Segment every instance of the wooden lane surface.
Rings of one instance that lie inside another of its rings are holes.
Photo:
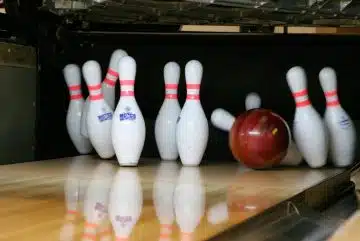
[[[82,240],[84,225],[82,214],[83,202],[81,198],[86,191],[86,187],[93,177],[95,168],[102,163],[109,163],[116,172],[122,169],[115,162],[101,161],[89,156],[83,156],[35,162],[0,166],[1,173],[0,180],[0,217],[0,240],[32,241],[59,240],[63,241],[74,240]],[[339,169],[320,170],[302,169],[259,171],[248,170],[234,163],[204,166],[197,168],[200,172],[205,193],[206,204],[203,216],[193,235],[194,240],[205,240],[237,224],[243,222],[266,209],[307,189],[341,172]],[[157,217],[153,200],[154,180],[159,180],[160,186],[170,181],[176,184],[176,177],[183,169],[180,164],[175,175],[158,176],[159,160],[148,159],[141,162],[150,164],[129,169],[140,177],[143,194],[143,205],[140,218],[132,231],[130,240],[160,240],[160,225]],[[98,240],[106,241],[115,240],[111,226],[107,221],[98,228]],[[70,189],[80,194],[79,202],[65,203],[65,187],[67,187],[67,194],[71,196]],[[179,240],[180,232],[175,221],[172,230],[171,240]],[[71,209],[79,211],[78,215],[67,213],[67,204]],[[172,180],[170,176],[175,176]]]

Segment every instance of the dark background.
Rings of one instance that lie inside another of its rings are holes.
[[[360,76],[359,58],[360,54],[360,37],[349,36],[271,35],[193,35],[117,34],[98,35],[85,34],[70,34],[60,41],[49,37],[39,39],[39,61],[41,68],[39,75],[39,95],[37,109],[37,136],[36,159],[45,159],[76,155],[76,151],[71,142],[66,131],[65,120],[68,103],[68,91],[62,75],[62,68],[69,63],[75,63],[80,66],[89,59],[97,60],[101,64],[104,77],[112,51],[118,48],[124,49],[137,60],[136,98],[146,121],[146,140],[142,156],[147,157],[158,157],[154,134],[154,122],[164,97],[163,67],[169,61],[176,61],[182,68],[179,90],[179,101],[182,106],[186,95],[184,72],[184,66],[188,60],[197,59],[203,64],[204,72],[201,90],[201,103],[209,120],[212,111],[220,106],[235,115],[245,111],[244,101],[247,94],[253,91],[260,93],[263,107],[270,108],[285,118],[291,126],[295,108],[293,99],[285,78],[287,70],[296,64],[305,68],[308,78],[309,97],[316,108],[322,116],[325,109],[325,99],[317,77],[320,69],[328,65],[336,69],[338,76],[338,91],[341,104],[356,123],[360,115],[357,101]],[[209,121],[209,141],[204,158],[208,162],[219,160],[233,159],[227,144],[227,133],[215,129]],[[88,95],[83,81],[84,96]],[[119,93],[119,86],[117,86],[117,96]]]

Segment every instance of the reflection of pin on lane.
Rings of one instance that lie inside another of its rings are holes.
[[[87,173],[91,172],[94,166],[85,156],[78,156],[73,158],[73,160],[69,168],[69,170],[64,186],[66,205],[67,212],[69,217],[66,219],[73,220],[74,216],[82,214],[80,212],[82,203],[84,200],[84,195],[89,183]]]
[[[90,182],[85,196],[84,205],[85,226],[84,230],[83,239],[85,240],[96,237],[96,234],[100,225],[107,220],[108,214],[109,194],[115,171],[114,166],[110,164],[105,162],[101,162],[94,171],[92,178]]]
[[[60,232],[60,241],[69,241],[74,239],[75,224],[78,218],[82,215],[81,208],[82,204],[84,200],[84,193],[87,188],[88,184],[88,173],[92,171],[93,167],[93,163],[88,160],[85,156],[78,156],[71,159],[73,160],[70,165],[67,177],[65,181],[64,187],[64,191],[67,211],[65,217],[64,224]]]
[[[106,219],[99,225],[97,233],[98,233],[99,241],[111,241],[113,240],[112,233],[112,227],[110,221],[107,219]]]
[[[163,241],[170,240],[173,229],[173,224],[175,216],[174,213],[174,202],[173,198],[176,185],[176,181],[178,176],[179,168],[176,162],[168,161],[161,162],[157,172],[154,184],[153,191],[153,198],[156,214],[160,223],[160,236],[159,240]]]
[[[248,202],[245,206],[244,202],[239,202],[241,201],[234,198],[237,190],[242,190],[241,185],[238,181],[238,177],[248,172],[252,171],[252,169],[245,166],[239,166],[236,171],[235,177],[228,186],[228,190],[225,194],[226,198],[223,198],[222,202],[218,202],[214,205],[211,205],[207,213],[207,218],[208,222],[214,225],[220,224],[228,221],[229,220],[235,218],[232,216],[238,216],[238,212],[243,212],[256,211],[256,207],[254,203]],[[240,186],[237,186],[238,183]]]
[[[191,241],[194,240],[194,233],[202,218],[204,214],[205,208],[205,192],[201,175],[199,167],[182,167],[179,176],[175,190],[174,197],[174,201],[176,220],[181,232],[181,240]]]
[[[275,202],[278,202],[277,197],[272,197],[269,192],[274,189],[273,188],[274,183],[281,183],[281,178],[276,175],[276,170],[275,172],[263,171],[254,171],[248,168],[242,168],[238,170],[238,171],[231,185],[229,185],[227,194],[228,200],[227,198],[229,213],[235,215],[240,213],[251,216],[254,212],[256,213],[269,207]],[[251,183],[251,185],[247,184]]]
[[[137,169],[127,168],[120,168],[116,174],[111,189],[110,194],[109,211],[109,215],[116,238],[116,240],[123,241],[129,240],[131,234],[134,227],[138,221],[140,217],[142,211],[143,203],[143,196],[141,183],[139,178]]]
[[[207,214],[207,218],[208,222],[214,225],[219,224],[223,222],[225,222],[229,220],[229,215],[227,202],[222,202],[218,203],[209,208],[209,210]]]

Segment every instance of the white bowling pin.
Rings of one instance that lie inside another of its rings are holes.
[[[89,138],[88,132],[87,129],[87,116],[89,108],[89,95],[85,100],[84,106],[82,111],[81,120],[81,126],[80,131],[82,136]]]
[[[245,103],[246,110],[254,109],[259,108],[260,108],[261,104],[261,100],[260,96],[256,93],[255,92],[251,92],[246,96]]]
[[[133,229],[140,217],[142,211],[143,203],[143,199],[142,188],[139,176],[138,175],[137,169],[125,168],[119,168],[113,183],[110,194],[109,213],[110,218],[116,238],[116,240],[127,241]]]
[[[159,241],[171,240],[171,236],[173,227],[173,223],[175,218],[174,209],[174,193],[178,176],[178,171],[179,173],[177,162],[161,162],[156,175],[154,184],[153,189],[153,199],[156,213],[161,226],[160,235]]]
[[[176,140],[180,158],[183,165],[190,166],[195,166],[199,165],[205,152],[208,141],[209,128],[207,119],[200,101],[200,89],[203,72],[203,68],[200,62],[196,60],[190,60],[185,67],[185,74],[187,89],[187,97],[184,105],[181,111],[176,129]]]
[[[63,70],[63,74],[67,85],[69,90],[70,97],[70,101],[66,118],[66,125],[69,136],[75,147],[80,154],[87,154],[91,152],[92,148],[91,144],[89,139],[81,135],[80,131],[81,129],[81,123],[82,113],[84,106],[84,101],[81,90],[81,74],[80,69],[77,65],[73,64],[67,64]]]
[[[321,70],[319,74],[320,83],[326,98],[327,107],[325,111],[324,120],[329,134],[329,138],[330,150],[332,161],[336,167],[344,167],[350,165],[354,160],[356,137],[356,131],[353,123],[350,117],[342,107],[339,101],[337,93],[337,81],[336,72],[332,68],[326,67]]]
[[[82,68],[84,78],[89,90],[89,108],[87,116],[87,129],[90,140],[96,151],[101,158],[111,158],[114,154],[114,150],[111,141],[111,128],[112,124],[113,112],[109,106],[104,99],[101,88],[101,69],[99,64],[95,60],[90,60],[85,63]]]
[[[235,121],[235,117],[231,114],[225,110],[220,108],[218,108],[214,110],[211,115],[211,123],[216,127],[221,130],[226,131],[230,131]]]
[[[114,118],[112,128],[112,141],[119,164],[123,166],[136,166],[138,163],[144,146],[146,130],[144,119],[140,109],[136,101],[135,96],[134,88],[136,72],[136,63],[134,59],[128,55],[120,59],[118,68],[120,74],[120,89],[121,87],[120,99],[114,113]]]
[[[205,192],[203,182],[200,171],[199,167],[182,167],[179,176],[175,190],[174,197],[174,202],[176,221],[180,229],[181,233],[181,240],[188,241],[194,240],[193,235],[203,216],[205,212]]]
[[[110,190],[113,181],[113,177],[115,174],[115,169],[113,165],[105,162],[101,162],[94,171],[90,181],[85,195],[84,202],[84,209],[85,225],[83,237],[83,240],[93,240],[96,238],[96,234],[99,227],[103,222],[107,220],[108,216],[108,209]]]
[[[118,70],[118,66],[119,60],[123,57],[128,55],[127,52],[121,49],[117,49],[112,53],[106,76],[102,83],[102,90],[104,97],[105,100],[108,104],[111,109],[114,110],[115,106],[115,88],[118,76],[119,76]]]
[[[170,62],[165,65],[164,69],[165,91],[165,99],[158,113],[155,123],[155,138],[158,149],[161,159],[166,160],[176,160],[179,156],[176,143],[176,130],[177,120],[180,114],[181,109],[179,104],[177,95],[177,91],[180,75],[180,68],[178,64],[174,62]]]
[[[296,105],[293,127],[293,133],[295,142],[301,154],[310,167],[315,168],[321,167],[325,165],[327,160],[328,148],[326,129],[324,124],[320,116],[311,103],[308,96],[306,75],[304,69],[301,67],[297,66],[292,68],[287,72],[286,76],[289,87],[293,95]]]

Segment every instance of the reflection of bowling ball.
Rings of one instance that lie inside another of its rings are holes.
[[[281,161],[285,156],[291,140],[291,134],[287,123],[278,115],[267,109],[252,109],[238,116],[231,129],[229,137],[229,142],[232,153],[235,158],[243,163],[247,166],[255,169],[268,168],[280,164]]]

